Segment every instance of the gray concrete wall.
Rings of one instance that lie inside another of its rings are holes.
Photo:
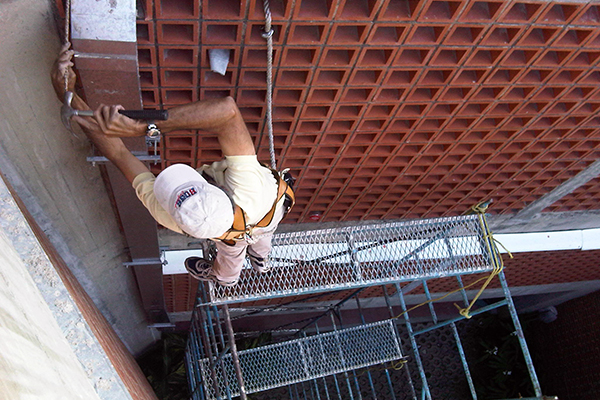
[[[0,169],[25,203],[28,209],[104,315],[133,354],[138,353],[154,341],[156,333],[148,329],[132,272],[121,265],[127,259],[126,249],[99,171],[84,160],[91,153],[87,140],[74,137],[63,128],[60,119],[60,103],[55,97],[49,81],[49,72],[60,45],[50,0],[0,2],[0,5],[0,98]]]
[[[128,400],[132,399],[124,384],[82,313],[21,212],[4,182],[0,179],[0,389],[0,398],[14,400],[37,399],[79,399]]]
[[[91,383],[63,335],[52,314],[18,255],[2,231],[0,231],[0,302],[2,306],[0,313],[0,398],[17,400],[24,399],[99,399]]]

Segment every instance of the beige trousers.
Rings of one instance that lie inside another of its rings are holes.
[[[271,250],[271,242],[273,234],[284,215],[283,198],[278,204],[275,214],[272,221],[266,228],[255,228],[251,240],[246,240],[236,241],[234,246],[230,246],[219,241],[215,241],[217,249],[217,256],[213,266],[213,272],[218,279],[226,282],[230,282],[238,279],[243,268],[247,252],[261,258],[268,256]]]

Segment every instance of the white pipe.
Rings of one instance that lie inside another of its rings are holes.
[[[600,249],[600,229],[587,229],[581,230],[526,233],[496,234],[493,237],[504,246],[498,246],[500,253],[507,253],[504,247],[512,253],[529,252],[571,250],[591,250]],[[163,266],[163,274],[175,274],[186,273],[183,263],[186,258],[192,256],[197,256],[202,257],[202,249],[194,250],[165,251],[165,258],[169,264]],[[327,254],[329,250],[327,245],[301,245],[311,247],[311,254],[320,253]],[[372,255],[374,259],[380,259],[382,255],[374,251]],[[439,251],[444,252],[441,242]],[[408,247],[413,249],[417,245],[413,245]],[[468,240],[468,238],[463,238],[460,240]],[[393,243],[386,246],[393,246]]]
[[[600,249],[600,229],[588,229],[584,230],[562,231],[508,234],[495,234],[494,237],[512,253],[523,252],[549,251],[566,250],[589,250]],[[498,246],[501,253],[506,253],[502,246]]]

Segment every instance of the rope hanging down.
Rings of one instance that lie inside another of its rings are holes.
[[[66,0],[65,7],[65,16],[64,39],[64,44],[69,43],[70,31],[70,24],[71,4],[71,0]],[[69,69],[67,68],[64,75],[64,91],[67,92],[68,90],[68,77]]]
[[[269,139],[269,145],[271,168],[275,170],[277,169],[276,164],[273,132],[272,109],[272,103],[273,81],[272,75],[273,53],[273,34],[274,32],[271,26],[271,15],[269,3],[269,0],[263,0],[264,11],[265,15],[265,28],[262,35],[267,41],[267,91],[266,95],[267,105],[267,109],[266,114]]]

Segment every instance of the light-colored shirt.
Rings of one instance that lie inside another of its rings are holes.
[[[257,224],[272,207],[277,195],[277,182],[271,171],[259,163],[256,155],[246,155],[244,156],[228,156],[223,160],[199,167],[198,172],[204,172],[212,177],[217,184],[229,190],[232,196],[234,203],[245,211],[248,224]],[[184,233],[175,222],[170,214],[166,212],[158,202],[154,194],[154,186],[155,176],[150,172],[145,172],[136,176],[132,184],[138,197],[157,222],[169,229],[178,233]],[[278,203],[278,208],[283,207],[283,201]]]

